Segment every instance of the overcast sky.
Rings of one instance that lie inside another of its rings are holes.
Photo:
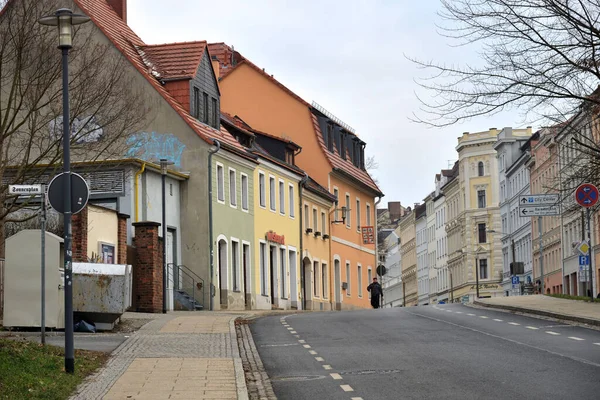
[[[379,181],[385,196],[380,207],[390,201],[400,201],[406,205],[421,201],[434,187],[434,175],[458,159],[455,149],[457,138],[464,131],[477,132],[493,127],[518,126],[518,117],[509,115],[481,118],[445,129],[435,129],[411,122],[408,118],[420,107],[414,92],[427,96],[414,82],[414,78],[427,76],[406,59],[406,55],[428,60],[441,60],[452,63],[476,60],[475,50],[451,48],[449,40],[438,35],[435,24],[441,22],[436,13],[440,7],[439,0],[304,0],[300,1],[268,0],[238,0],[216,1],[184,0],[128,0],[128,24],[148,44],[200,40],[227,43],[309,102],[315,101],[354,128],[367,145],[367,155],[374,155],[380,167],[372,173]]]

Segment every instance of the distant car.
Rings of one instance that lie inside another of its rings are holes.
[[[446,304],[446,302],[445,301],[441,301],[437,304]]]

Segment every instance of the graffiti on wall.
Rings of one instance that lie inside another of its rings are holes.
[[[181,157],[186,146],[173,134],[161,134],[154,132],[149,133],[145,132],[141,132],[130,136],[127,141],[128,149],[126,156],[132,158],[138,158],[147,161],[158,163],[160,159],[165,159],[174,163],[175,167],[181,168]]]

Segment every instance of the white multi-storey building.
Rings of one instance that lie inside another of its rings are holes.
[[[427,256],[428,272],[427,281],[428,279],[428,288],[429,296],[428,303],[432,304],[437,301],[437,276],[436,271],[434,268],[435,264],[435,260],[437,256],[436,251],[435,231],[436,225],[435,227],[436,218],[434,210],[434,199],[435,191],[425,198],[427,226],[426,231],[428,246]]]
[[[495,232],[501,235],[502,245],[502,256],[503,264],[502,285],[505,296],[523,294],[522,285],[518,289],[512,290],[512,275],[519,276],[521,282],[532,282],[532,233],[531,218],[519,216],[519,197],[530,194],[530,177],[527,165],[531,155],[531,131],[519,131],[517,135],[511,128],[504,128],[498,135],[497,142],[494,147],[497,153],[499,175],[501,232]],[[523,263],[523,273],[515,269],[512,274],[510,266],[514,263]]]
[[[381,282],[384,292],[383,302],[382,307],[394,307],[403,305],[403,288],[401,276],[401,257],[400,228],[398,227],[388,235],[384,242],[385,260],[384,264],[387,270],[386,275],[381,278],[382,282]]]
[[[434,261],[434,267],[430,269],[436,274],[436,280],[437,302],[443,301],[448,302],[450,299],[449,293],[450,283],[448,267],[447,261],[448,257],[448,243],[446,231],[447,214],[446,203],[446,199],[442,188],[453,176],[453,170],[443,170],[436,177],[436,184],[434,201],[435,227],[434,238],[436,245],[436,257]]]
[[[426,204],[423,204],[415,208],[416,215],[415,216],[416,245],[417,265],[417,275],[418,305],[424,305],[429,304],[429,274],[428,251],[427,219],[426,210]]]

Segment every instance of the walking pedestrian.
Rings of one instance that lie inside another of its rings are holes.
[[[383,290],[381,286],[378,282],[376,277],[374,277],[372,283],[368,285],[367,289],[371,294],[371,303],[372,307],[376,309],[380,307],[380,299],[383,295]]]

